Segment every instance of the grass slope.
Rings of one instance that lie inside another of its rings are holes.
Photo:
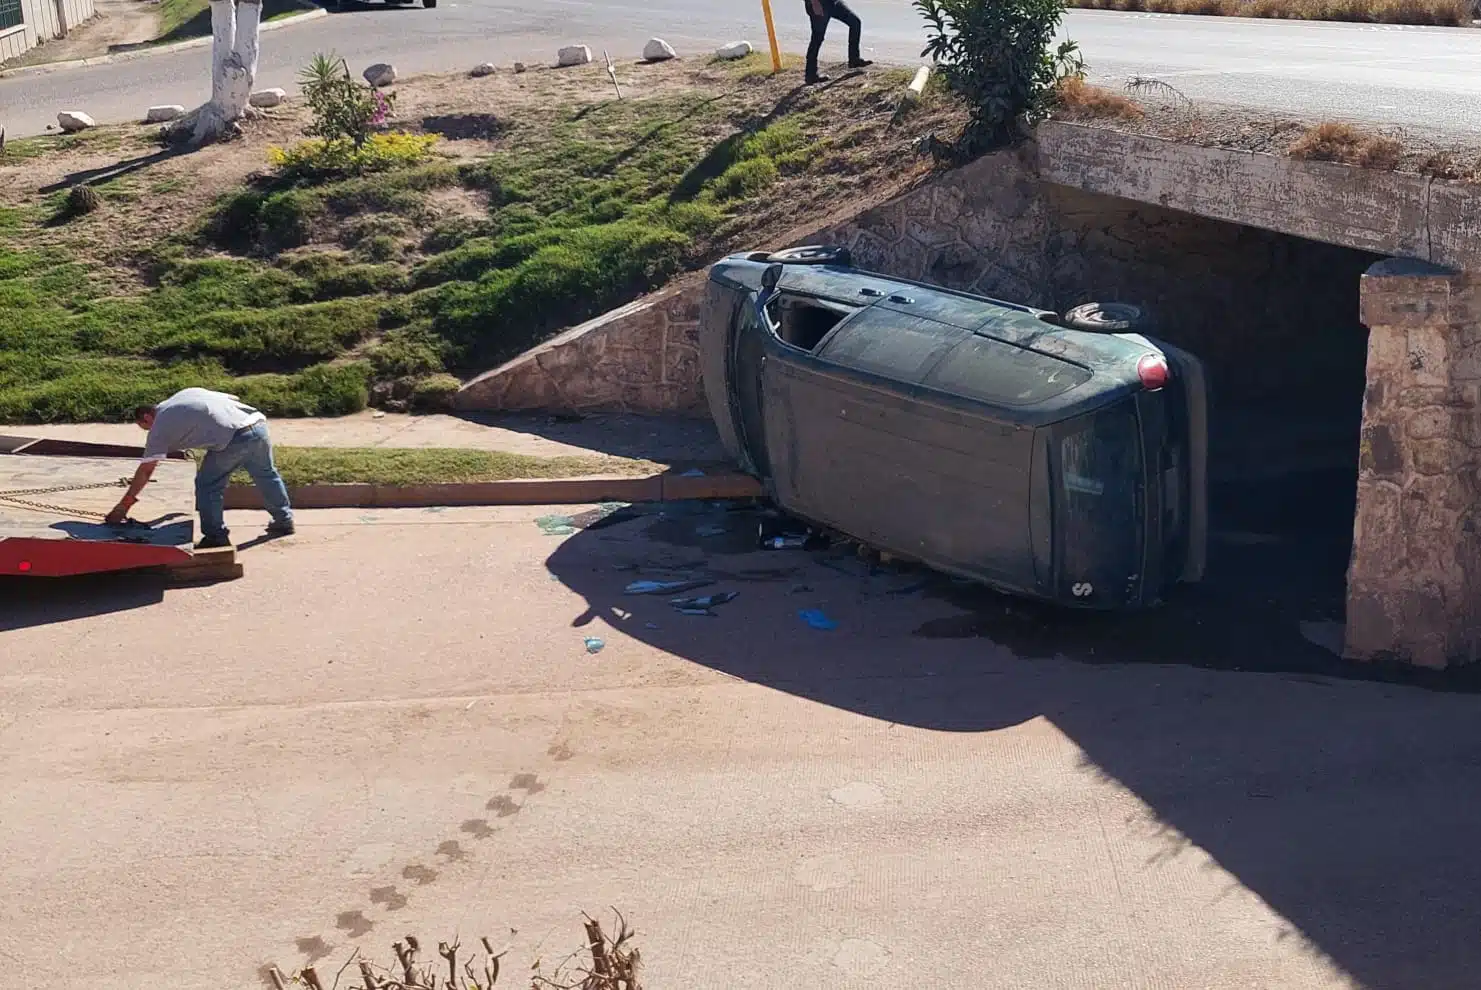
[[[123,141],[117,152],[136,164],[89,180],[106,204],[96,215],[67,216],[64,180],[0,208],[0,422],[110,420],[189,383],[228,389],[274,415],[333,415],[362,409],[371,396],[390,407],[436,405],[457,383],[446,372],[487,369],[570,325],[604,312],[776,226],[925,167],[905,154],[914,131],[895,126],[899,73],[872,73],[826,91],[804,90],[745,66],[723,70],[673,70],[647,93],[618,102],[579,88],[584,76],[542,72],[553,97],[507,115],[402,112],[401,126],[441,134],[449,154],[430,163],[358,178],[310,184],[263,171],[266,143],[220,153],[248,156],[258,175],[208,199],[170,231],[151,212],[159,203],[193,195],[191,162],[150,154]],[[5,164],[43,165],[58,150],[97,155],[112,150],[103,136],[64,146],[59,138],[12,147],[0,162],[0,188],[7,182]]]
[[[650,462],[602,455],[541,457],[504,452],[460,449],[330,448],[276,447],[275,460],[286,483],[291,486],[314,484],[368,484],[407,485],[486,482],[519,479],[554,479],[601,475],[644,476],[662,471],[662,467]],[[233,483],[251,484],[244,472],[233,477]]]

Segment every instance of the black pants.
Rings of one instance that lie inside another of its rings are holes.
[[[804,0],[811,24],[811,39],[807,54],[806,75],[810,80],[818,75],[818,56],[825,39],[830,20],[837,20],[847,25],[850,31],[849,44],[849,63],[862,62],[861,47],[862,24],[858,17],[843,0]]]

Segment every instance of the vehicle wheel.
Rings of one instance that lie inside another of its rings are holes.
[[[768,260],[773,263],[788,264],[827,265],[851,266],[851,255],[847,248],[815,245],[788,249],[770,254]]]
[[[1114,303],[1089,303],[1074,308],[1064,314],[1063,322],[1066,327],[1085,331],[1108,333],[1135,333],[1145,331],[1150,325],[1150,316],[1141,308],[1133,304]]]

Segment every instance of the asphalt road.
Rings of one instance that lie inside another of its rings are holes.
[[[536,521],[581,507],[301,512],[299,537],[246,550],[244,580],[168,591],[133,580],[0,588],[0,960],[58,990],[261,988],[259,967],[316,965],[326,987],[355,948],[385,964],[392,940],[416,933],[433,963],[438,940],[515,937],[504,984],[514,987],[535,955],[551,964],[579,945],[579,912],[620,908],[637,927],[651,987],[816,990],[850,987],[1371,990],[1474,987],[1481,954],[1476,835],[1481,825],[1481,697],[1311,676],[1231,670],[1303,647],[1292,622],[1251,632],[1247,613],[1192,634],[1149,618],[1155,637],[1127,653],[1126,623],[1065,620],[1041,628],[990,595],[966,612],[908,574],[870,574],[854,556],[754,552],[755,516],[673,505],[642,518],[557,538]],[[663,597],[624,595],[630,580],[713,576],[706,591],[739,591],[713,618],[678,615]],[[240,538],[255,536],[267,517],[247,512],[230,520]],[[822,608],[838,628],[810,629],[797,612]],[[1222,656],[1223,671],[1188,666]]]
[[[1431,131],[1481,131],[1481,31],[1072,11],[1066,19],[1065,32],[1081,44],[1096,80],[1119,83],[1133,75],[1156,76],[1192,97],[1289,114],[1407,125]],[[618,56],[636,56],[647,37],[660,34],[684,52],[704,51],[739,37],[765,42],[758,3],[727,0],[526,0],[520,2],[446,0],[435,10],[373,6],[351,8],[330,18],[273,32],[264,38],[259,85],[292,88],[297,70],[317,51],[336,50],[358,69],[376,61],[391,61],[403,73],[465,70],[482,61],[550,60],[561,43],[585,43]],[[82,109],[107,122],[132,120],[154,103],[199,104],[208,94],[208,52],[199,48],[103,66],[0,79],[0,122],[14,136],[41,132],[60,109]],[[852,0],[866,23],[866,44],[880,60],[907,62],[918,59],[923,41],[921,21],[904,0]],[[775,4],[783,46],[796,52],[806,46],[806,23],[799,0],[780,0]],[[825,57],[841,58],[843,34],[838,28]]]

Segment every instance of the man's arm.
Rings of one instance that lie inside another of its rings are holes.
[[[126,492],[117,505],[106,517],[106,522],[116,525],[124,522],[133,506],[137,503],[139,495],[152,476],[159,461],[147,460],[140,463]]]

